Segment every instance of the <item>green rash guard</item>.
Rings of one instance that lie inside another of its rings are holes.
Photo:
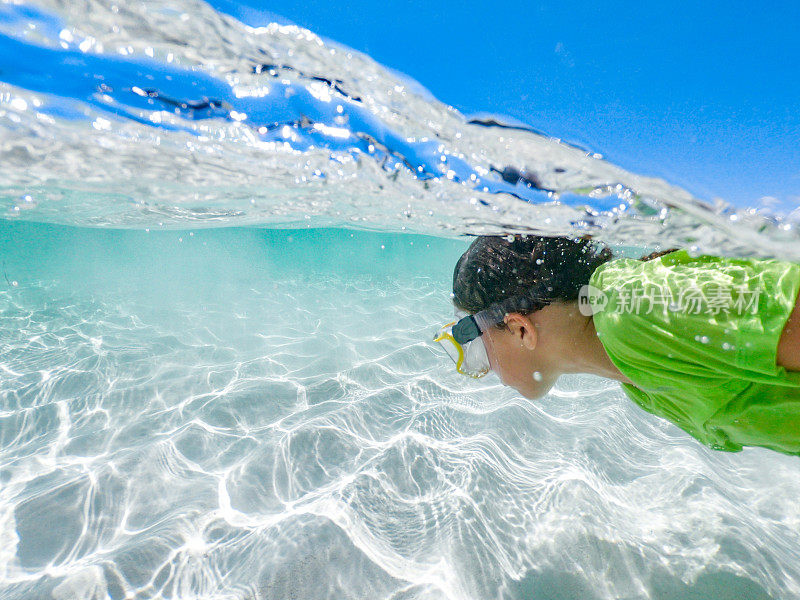
[[[704,255],[692,257],[682,249],[649,261],[614,259],[597,268],[590,279],[589,293],[601,296],[595,303],[593,319],[598,337],[615,366],[634,383],[621,385],[628,396],[644,410],[669,420],[706,445],[718,450],[739,451],[744,446],[761,446],[787,454],[800,455],[800,372],[791,372],[776,364],[778,341],[800,291],[800,264],[776,260],[736,259]]]

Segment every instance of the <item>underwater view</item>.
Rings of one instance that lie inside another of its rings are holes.
[[[785,205],[712,203],[663,178],[631,171],[587,148],[562,141],[517,120],[489,114],[463,115],[411,79],[361,53],[291,24],[252,25],[195,0],[0,2],[0,599],[449,599],[800,599],[800,460],[765,448],[718,452],[630,401],[617,381],[587,374],[567,374],[542,399],[527,399],[495,377],[463,378],[432,337],[453,316],[453,269],[476,235],[587,235],[632,258],[663,249],[800,262],[799,210]]]

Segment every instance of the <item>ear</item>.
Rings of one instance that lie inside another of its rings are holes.
[[[534,350],[538,342],[538,333],[535,328],[532,321],[528,315],[524,315],[517,313],[510,313],[505,316],[504,321],[514,339],[518,341],[522,345],[529,350]]]

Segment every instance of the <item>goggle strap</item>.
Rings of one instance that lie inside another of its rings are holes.
[[[474,316],[470,315],[459,320],[452,328],[452,335],[459,344],[465,344],[481,336],[482,332]]]

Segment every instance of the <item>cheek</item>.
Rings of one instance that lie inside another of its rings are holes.
[[[519,390],[530,387],[531,377],[527,376],[527,371],[518,364],[511,364],[502,368],[501,375],[501,379],[503,383]]]
[[[519,348],[506,344],[504,339],[503,341],[493,343],[493,352],[489,352],[490,362],[493,370],[505,385],[515,387],[528,384],[531,376],[526,376],[527,372],[523,354]]]

